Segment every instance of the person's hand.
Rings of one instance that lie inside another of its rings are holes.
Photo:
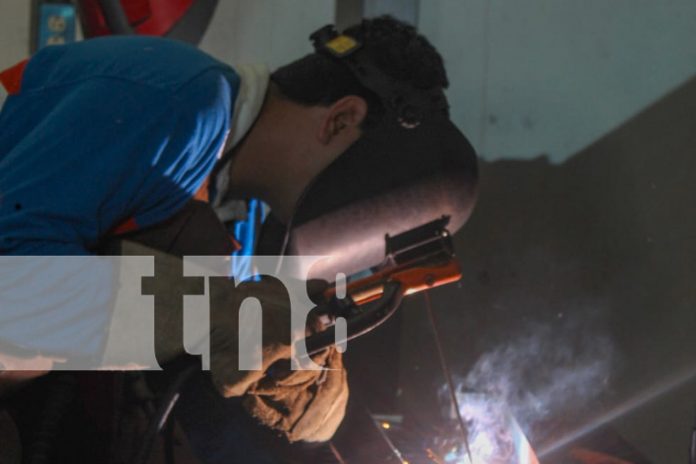
[[[217,291],[211,291],[212,306],[229,309],[211,319],[211,368],[213,382],[222,395],[226,397],[246,395],[244,406],[249,413],[263,424],[280,432],[290,441],[324,441],[330,439],[343,419],[348,398],[347,375],[343,366],[341,354],[333,347],[311,358],[318,365],[326,368],[322,370],[290,370],[291,346],[292,339],[290,329],[290,304],[286,289],[278,282],[271,281],[255,283],[254,296],[261,296],[263,337],[262,350],[263,358],[261,370],[243,371],[239,369],[238,351],[239,333],[239,308],[242,301],[252,295],[238,289],[234,292],[225,291],[223,286]]]
[[[250,388],[244,401],[244,408],[263,424],[280,432],[291,442],[298,441],[320,442],[329,440],[334,434],[344,417],[349,394],[347,375],[342,362],[342,355],[333,347],[313,357],[314,362],[324,367],[324,370],[303,370],[293,371],[289,370],[264,377]]]
[[[210,340],[211,358],[211,374],[215,386],[224,397],[243,396],[249,388],[263,377],[270,366],[283,359],[290,359],[292,343],[290,301],[287,291],[280,281],[269,280],[236,287],[232,281],[218,281],[215,285],[211,285],[211,324]],[[262,336],[260,341],[254,337],[243,341],[243,345],[249,351],[261,350],[262,355],[261,370],[241,370],[239,365],[240,351],[240,337],[256,328],[248,322],[260,322],[245,320],[240,321],[240,308],[245,299],[252,297],[257,298],[261,304],[261,322]]]

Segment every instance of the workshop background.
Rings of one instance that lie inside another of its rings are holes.
[[[692,0],[512,0],[221,0],[200,47],[231,63],[265,62],[274,67],[310,51],[309,32],[327,23],[350,24],[361,17],[388,13],[417,25],[444,56],[451,83],[448,93],[453,119],[469,138],[481,157],[480,201],[470,222],[455,238],[464,271],[462,283],[432,291],[431,296],[444,337],[446,353],[463,388],[493,393],[505,399],[543,461],[568,445],[592,448],[599,442],[632,450],[635,457],[620,462],[686,463],[696,408],[696,147],[696,3]],[[347,354],[354,398],[379,417],[417,417],[423,424],[441,417],[443,381],[421,296],[415,296],[387,326],[351,345]],[[29,54],[31,0],[1,0],[0,5],[0,69],[10,65]],[[349,435],[350,417],[337,438],[337,444],[368,442]],[[371,462],[355,448],[353,462]]]

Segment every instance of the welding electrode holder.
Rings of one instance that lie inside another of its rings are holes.
[[[393,315],[398,308],[404,296],[441,285],[457,281],[461,278],[460,264],[456,261],[451,236],[446,228],[450,219],[447,215],[392,237],[385,235],[385,256],[382,264],[372,270],[371,275],[348,284],[347,297],[338,300],[335,295],[335,286],[329,288],[325,293],[326,303],[315,309],[318,314],[326,314],[332,318],[345,317],[347,333],[345,340],[336,340],[335,326],[330,326],[326,330],[307,337],[305,341],[308,355],[314,355],[328,348],[335,343],[341,344],[365,334],[378,327]]]
[[[332,326],[323,331],[307,337],[304,341],[308,355],[312,356],[321,352],[327,349],[334,344],[342,344],[367,333],[371,331],[383,323],[393,315],[398,308],[403,298],[403,293],[401,284],[395,281],[385,284],[382,296],[377,300],[367,303],[361,307],[361,311],[354,316],[346,318],[347,326],[347,336],[345,340],[336,340],[336,335],[335,326]]]

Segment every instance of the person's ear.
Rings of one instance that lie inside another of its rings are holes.
[[[327,109],[319,129],[318,138],[322,144],[328,144],[337,137],[348,136],[352,138],[359,136],[361,123],[363,122],[367,114],[368,108],[367,102],[359,96],[350,95],[340,99],[335,102]]]

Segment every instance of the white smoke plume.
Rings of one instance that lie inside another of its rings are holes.
[[[551,325],[533,324],[515,336],[485,352],[464,378],[459,378],[457,395],[460,403],[460,411],[469,428],[470,444],[475,462],[491,464],[516,464],[521,462],[514,452],[514,434],[510,430],[509,417],[513,417],[533,444],[548,438],[555,430],[548,425],[558,419],[562,423],[573,417],[579,419],[586,412],[589,405],[607,391],[615,353],[610,338],[594,324],[585,324],[565,319]],[[460,449],[447,462],[467,463]],[[443,402],[447,401],[446,386],[441,391]],[[451,408],[447,415],[452,416]]]

